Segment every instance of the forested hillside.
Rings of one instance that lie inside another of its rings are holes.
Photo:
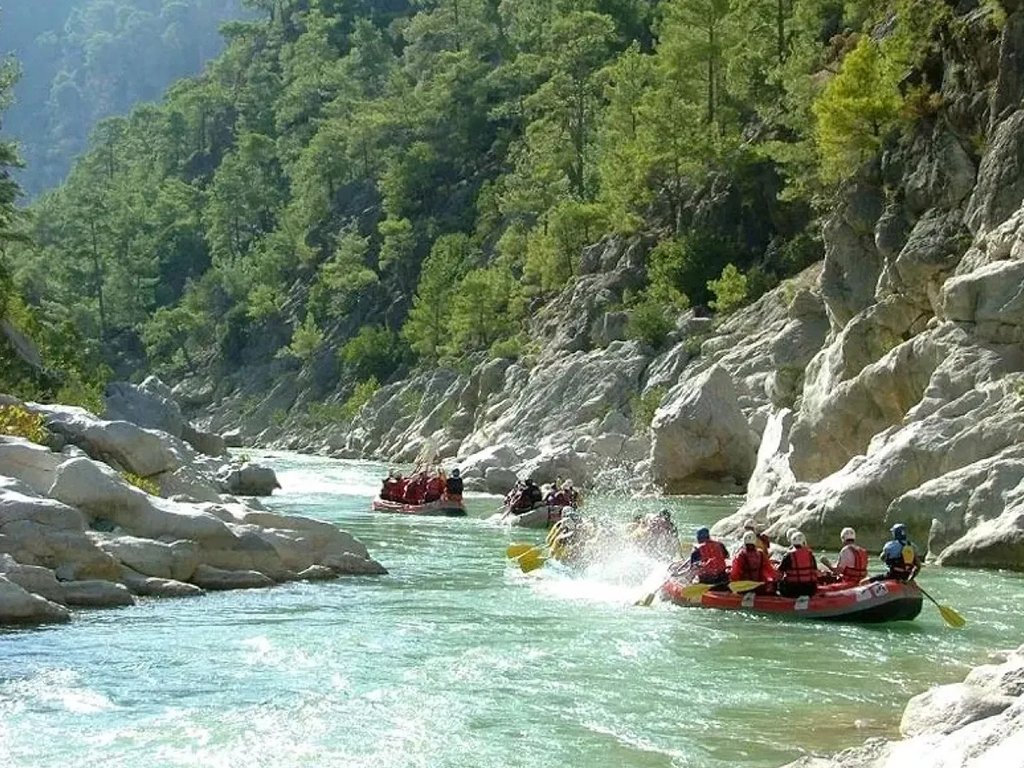
[[[223,375],[255,363],[303,370],[322,398],[340,393],[364,399],[381,382],[413,366],[497,356],[530,358],[536,349],[527,321],[578,276],[585,247],[612,233],[642,235],[646,286],[623,297],[631,334],[659,346],[687,305],[725,314],[821,256],[815,210],[911,124],[938,109],[926,66],[936,40],[949,33],[950,7],[940,0],[828,0],[350,0],[251,0],[261,19],[226,24],[227,50],[199,77],[174,84],[161,103],[104,121],[63,187],[43,196],[31,210],[30,244],[10,253],[16,280],[40,327],[73,329],[90,366],[105,363],[122,375],[154,368],[173,378],[210,370]],[[977,12],[1001,16],[995,3]]]
[[[218,31],[219,23],[240,16],[240,0],[49,0],[42,2],[11,0],[0,5],[0,51],[13,54],[20,62],[22,75],[14,90],[15,100],[7,116],[7,133],[19,142],[26,168],[18,177],[27,194],[33,196],[62,181],[76,157],[85,149],[90,132],[102,117],[124,113],[138,103],[158,99],[169,83],[198,71],[224,47]]]

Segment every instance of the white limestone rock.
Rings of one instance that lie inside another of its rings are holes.
[[[4,576],[0,574],[0,626],[44,624],[49,623],[61,623],[69,621],[71,615],[66,608],[27,591]]]
[[[695,379],[683,382],[671,391],[655,414],[652,426],[651,470],[654,481],[670,493],[684,492],[704,482],[719,482],[731,477],[732,483],[746,484],[754,468],[756,457],[756,439],[740,407],[732,378],[722,365],[714,365]]]

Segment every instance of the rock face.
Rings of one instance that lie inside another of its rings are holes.
[[[902,741],[873,740],[864,746],[844,751],[832,757],[805,757],[784,768],[896,768],[910,763],[921,768],[967,768],[975,766],[1020,766],[1024,747],[1024,645],[1000,663],[977,667],[970,672],[964,682],[934,688],[911,699],[904,712],[900,726]]]
[[[68,607],[87,608],[130,606],[138,596],[178,597],[200,595],[206,590],[265,587],[302,578],[321,580],[349,574],[369,575],[387,573],[359,541],[334,526],[304,517],[276,514],[217,493],[217,488],[228,488],[240,494],[267,495],[278,485],[272,470],[255,465],[234,466],[218,459],[199,457],[191,447],[164,431],[142,428],[125,421],[105,421],[79,409],[28,404],[46,417],[47,424],[74,445],[58,453],[18,438],[0,437],[0,625],[68,621]],[[157,477],[205,498],[204,502],[156,497],[133,485],[104,459],[128,471],[156,471]],[[214,476],[219,473],[224,479],[224,486]]]
[[[744,517],[758,516],[776,536],[798,526],[815,542],[836,541],[841,527],[854,525],[863,544],[878,546],[894,522],[908,523],[913,537],[937,562],[962,566],[1024,568],[1024,516],[1021,443],[1024,436],[1024,248],[1020,247],[1024,226],[1024,114],[1011,98],[997,114],[979,111],[963,82],[1020,83],[1019,58],[1013,53],[982,72],[980,60],[964,60],[944,71],[942,93],[955,134],[939,122],[892,150],[882,159],[882,169],[902,169],[902,175],[885,178],[896,192],[880,198],[881,180],[867,174],[849,189],[825,230],[826,252],[821,288],[832,328],[821,349],[809,363],[787,436],[765,432],[746,506],[718,525],[718,533],[735,533]],[[1024,11],[1013,6],[1008,23],[998,31],[977,14],[963,18],[973,40],[1002,38],[1002,50],[1018,51]],[[989,137],[988,151],[976,163],[955,136],[972,129]]]
[[[216,457],[226,453],[226,442],[221,436],[197,429],[184,418],[170,388],[156,377],[150,376],[140,386],[125,382],[115,382],[108,385],[105,394],[105,419],[127,421],[144,428],[160,430],[185,441],[201,453]]]
[[[653,437],[651,470],[655,481],[669,492],[678,493],[694,490],[694,483],[716,478],[724,487],[743,488],[754,467],[756,452],[756,440],[739,405],[738,396],[731,377],[721,365],[714,365],[696,378],[682,383],[667,395],[668,403],[656,412],[652,425]]]
[[[913,537],[944,563],[1023,568],[1018,473],[1024,360],[1024,114],[1020,106],[1024,76],[1024,8],[1004,3],[1005,25],[970,2],[953,8],[955,29],[926,76],[941,106],[893,142],[840,189],[819,223],[824,260],[729,316],[710,319],[683,312],[660,350],[629,340],[629,294],[644,287],[644,256],[657,237],[608,238],[581,253],[581,270],[559,295],[536,310],[529,329],[530,351],[519,360],[478,360],[473,368],[429,370],[381,388],[352,423],[303,432],[300,407],[278,427],[269,416],[302,405],[311,394],[294,375],[267,376],[252,407],[243,408],[254,389],[218,399],[218,381],[199,382],[192,402],[209,404],[217,428],[236,428],[250,440],[351,458],[370,456],[403,463],[431,453],[463,464],[468,488],[501,493],[526,473],[543,483],[561,474],[587,485],[634,490],[748,491],[747,507],[717,529],[728,534],[749,514],[760,516],[775,534],[801,526],[816,545],[852,523],[873,548],[897,519],[911,524]],[[963,492],[964,483],[981,483],[977,492]]]

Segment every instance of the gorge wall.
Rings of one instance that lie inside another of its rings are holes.
[[[1021,568],[1024,563],[1024,244],[1024,11],[1008,2],[1006,23],[997,29],[981,10],[965,13],[927,70],[938,99],[908,138],[890,146],[839,195],[822,220],[825,260],[726,318],[712,319],[684,313],[664,350],[627,338],[628,313],[620,309],[625,292],[643,284],[644,237],[607,239],[585,251],[580,276],[532,319],[533,355],[423,372],[380,389],[351,424],[309,424],[294,416],[308,400],[308,387],[297,374],[261,382],[259,376],[227,397],[213,397],[213,383],[194,378],[176,390],[215,432],[237,427],[251,443],[408,463],[427,447],[460,464],[471,488],[504,493],[517,475],[570,476],[586,486],[671,492],[748,492],[748,501],[737,515],[718,524],[719,533],[729,534],[748,516],[757,516],[775,537],[797,525],[815,542],[835,542],[842,526],[855,525],[867,545],[879,544],[893,521],[905,522],[934,559],[956,565]]]

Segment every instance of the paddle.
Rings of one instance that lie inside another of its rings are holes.
[[[926,598],[936,605],[943,619],[947,625],[953,628],[963,628],[966,624],[966,620],[955,610],[939,603],[921,587],[918,582],[917,587]]]
[[[535,545],[523,542],[514,542],[507,547],[506,552],[507,557],[511,559],[516,559],[532,549],[538,548]]]
[[[529,573],[543,566],[548,558],[538,549],[534,549],[525,553],[518,558],[519,565],[523,573]]]
[[[506,554],[508,558],[516,560],[523,572],[528,573],[544,565],[547,559],[540,547],[530,544],[522,542],[517,542],[508,546],[506,550]]]
[[[670,565],[668,575],[666,579],[662,580],[654,590],[644,595],[633,603],[634,605],[642,607],[649,607],[657,595],[671,578],[677,578],[688,572],[692,569],[692,565],[688,562],[682,567]]]
[[[763,586],[764,582],[752,581],[735,581],[729,583],[730,592],[737,593],[747,592]]]

